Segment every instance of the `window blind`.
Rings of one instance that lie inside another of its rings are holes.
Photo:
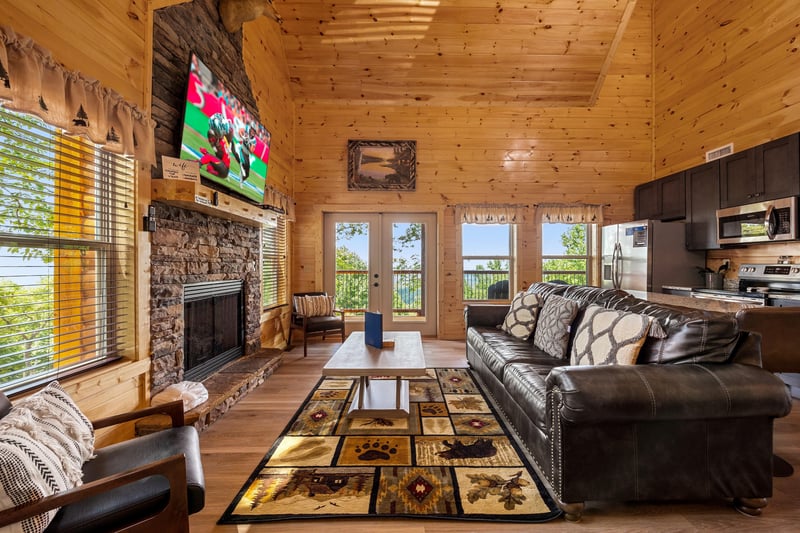
[[[88,141],[67,135],[37,118],[0,108],[0,388],[8,393],[30,388],[132,352],[134,345],[133,255],[134,249],[134,162],[124,157],[101,150]]]
[[[287,263],[286,240],[286,224],[284,215],[273,214],[262,226],[262,307],[265,309],[287,304]]]

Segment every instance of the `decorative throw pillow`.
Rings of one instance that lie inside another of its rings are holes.
[[[0,505],[0,509],[6,509],[81,485],[82,463],[92,457],[94,448],[94,432],[91,424],[57,382],[52,382],[44,389],[16,403],[8,414],[0,420]],[[58,511],[54,511],[33,517],[18,524],[21,531],[43,531]]]
[[[587,309],[581,322],[578,326],[571,353],[571,365],[635,365],[638,354],[646,339],[651,322],[646,316],[628,312],[606,309],[592,303]]]
[[[309,317],[320,316],[328,316],[332,314],[334,306],[332,296],[322,295],[308,295],[306,296],[298,296],[294,297],[294,303],[295,309],[298,313]]]
[[[541,304],[541,298],[536,294],[528,294],[523,291],[518,293],[514,298],[507,314],[501,326],[502,330],[507,333],[522,340],[527,340],[534,331],[536,326],[537,317]]]
[[[539,315],[534,338],[534,345],[555,358],[561,359],[566,356],[569,339],[570,325],[576,316],[579,307],[577,303],[569,299],[552,294],[546,298]]]

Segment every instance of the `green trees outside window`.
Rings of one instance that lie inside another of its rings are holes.
[[[542,281],[560,280],[575,285],[587,285],[589,258],[588,252],[589,246],[587,224],[542,224],[543,243],[542,264]]]

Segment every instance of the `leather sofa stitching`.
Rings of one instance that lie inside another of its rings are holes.
[[[723,392],[725,396],[726,402],[726,412],[730,413],[732,409],[732,399],[730,391],[727,387],[718,376],[708,368],[702,365],[692,365],[701,369],[713,378],[718,384],[720,388]]]
[[[640,370],[634,366],[634,370],[636,374],[642,382],[646,389],[650,400],[651,410],[651,416],[655,417],[657,410],[654,391],[645,376],[643,376]]]

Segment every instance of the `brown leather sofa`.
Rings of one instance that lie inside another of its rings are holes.
[[[547,297],[554,293],[579,302],[582,310],[591,302],[612,309],[629,311],[650,316],[660,325],[660,335],[646,339],[635,366],[569,366],[569,356],[557,360],[528,342],[512,337],[498,328],[508,309],[508,305],[468,304],[465,313],[467,331],[466,350],[470,367],[514,428],[568,520],[579,520],[587,500],[691,500],[732,499],[737,509],[748,514],[759,515],[772,493],[772,420],[790,413],[791,399],[781,379],[760,367],[760,334],[740,330],[733,315],[650,303],[618,290],[536,283],[527,290]]]

